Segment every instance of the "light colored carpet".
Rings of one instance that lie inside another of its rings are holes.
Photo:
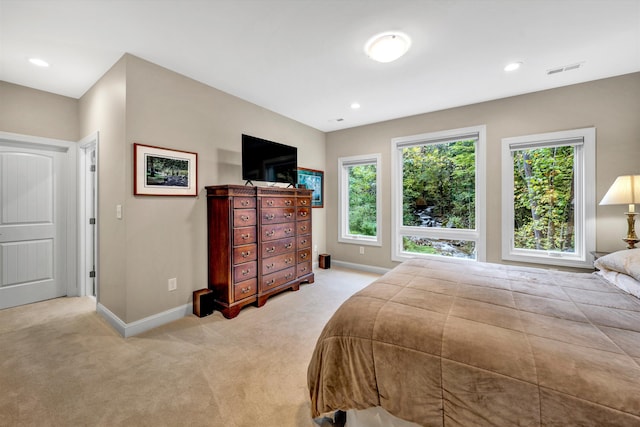
[[[0,426],[137,426],[318,427],[310,418],[306,371],[314,345],[326,321],[346,298],[376,279],[379,275],[338,268],[316,271],[316,283],[302,285],[299,292],[287,292],[270,298],[262,308],[246,307],[235,319],[227,320],[218,312],[204,318],[191,316],[126,340],[116,333],[95,311],[95,300],[88,298],[63,298],[0,311]]]

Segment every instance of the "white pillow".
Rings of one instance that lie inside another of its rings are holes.
[[[594,262],[594,266],[599,269],[611,270],[628,275],[640,281],[640,248],[636,248],[634,249],[630,249],[614,252],[599,258]]]

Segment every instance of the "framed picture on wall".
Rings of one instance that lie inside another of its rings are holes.
[[[197,153],[189,152],[134,143],[134,195],[179,196],[197,196]]]
[[[303,168],[298,168],[298,184],[302,186],[303,185],[308,189],[313,190],[312,195],[312,207],[317,208],[323,208],[324,195],[323,191],[324,185],[324,175],[323,171]]]

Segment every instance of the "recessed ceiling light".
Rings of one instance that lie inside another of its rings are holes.
[[[520,68],[522,64],[522,62],[515,62],[509,64],[504,67],[504,71],[508,72],[513,71],[514,71]]]
[[[41,59],[37,58],[30,58],[29,61],[32,64],[41,67],[49,67],[49,63]]]
[[[406,34],[399,32],[384,32],[373,37],[366,43],[364,48],[365,52],[370,58],[383,63],[391,62],[399,58],[407,52],[411,44],[411,40]]]
[[[355,102],[353,103],[352,103],[350,107],[353,109],[358,109],[362,106],[359,103]]]

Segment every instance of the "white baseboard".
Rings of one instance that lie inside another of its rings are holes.
[[[352,263],[338,260],[332,260],[332,265],[347,268],[364,271],[379,274],[384,274],[392,269],[380,267],[361,264]]]
[[[193,307],[191,303],[180,306],[127,324],[104,306],[98,302],[97,307],[97,312],[106,319],[109,324],[119,333],[125,338],[137,335],[144,332],[182,318],[192,314]]]

